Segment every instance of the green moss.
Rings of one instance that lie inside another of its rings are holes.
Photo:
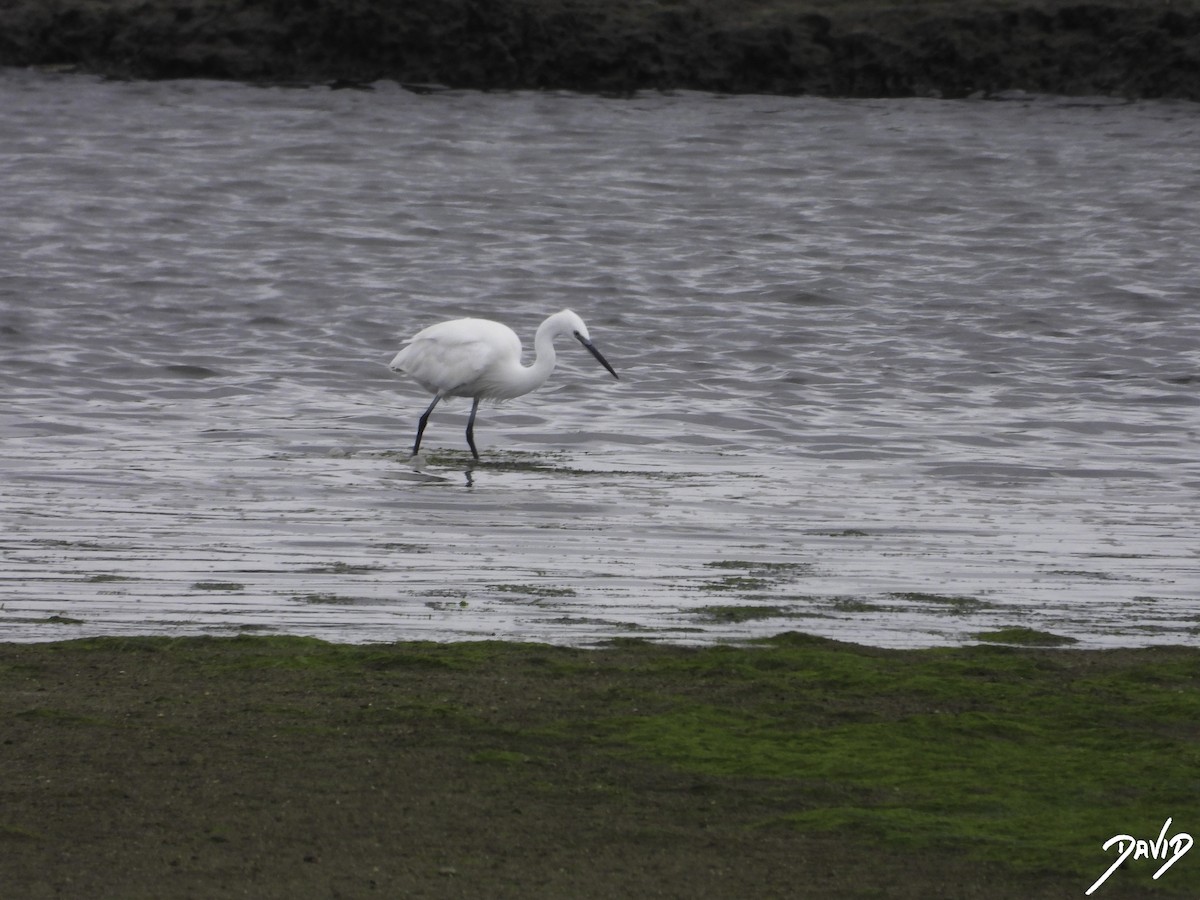
[[[989,632],[981,632],[974,635],[975,639],[984,642],[1011,644],[1027,646],[1062,646],[1077,643],[1076,639],[1051,633],[1023,627],[1011,627]]]
[[[43,841],[44,837],[39,833],[24,827],[8,824],[0,822],[0,843],[7,841]]]
[[[705,582],[699,586],[701,590],[716,591],[745,591],[750,592],[764,590],[772,584],[767,579],[745,576],[727,576],[719,580]]]
[[[709,606],[701,608],[695,611],[704,621],[727,623],[736,623],[762,619],[787,617],[794,614],[778,606]]]
[[[532,597],[542,598],[565,597],[575,596],[575,590],[571,588],[556,587],[547,585],[519,584],[495,584],[490,589],[501,593],[516,594]]]
[[[792,574],[798,571],[805,571],[811,567],[806,563],[782,562],[755,562],[743,560],[721,560],[705,563],[705,567],[724,569],[741,569],[760,574]]]
[[[409,553],[420,553],[429,552],[430,546],[416,543],[398,542],[390,542],[380,545],[382,549],[392,552]]]
[[[886,609],[884,605],[868,601],[855,597],[832,597],[826,602],[840,613],[858,613],[882,611]]]
[[[810,573],[812,568],[810,564],[793,562],[759,562],[736,560],[721,560],[705,563],[706,567],[723,570],[738,570],[741,574],[728,574],[717,580],[703,582],[699,586],[700,590],[713,591],[738,591],[748,593],[765,591],[801,575]]]
[[[948,849],[1030,871],[1054,867],[1082,875],[1097,874],[1099,844],[1113,834],[1136,826],[1148,831],[1200,788],[1200,740],[1184,723],[1200,721],[1200,670],[1195,653],[1169,668],[1156,665],[1093,678],[1075,666],[1015,653],[958,651],[897,654],[805,644],[799,650],[776,644],[765,657],[735,648],[672,661],[701,679],[719,670],[737,704],[678,695],[653,714],[609,717],[603,728],[612,746],[708,776],[769,779],[812,786],[841,802],[782,813],[773,824],[875,840],[910,851],[931,852]],[[753,685],[758,702],[749,704],[737,684]]]
[[[1097,652],[995,645],[894,652],[790,633],[744,645],[684,649],[628,638],[596,651],[496,642],[335,645],[298,637],[99,639],[0,648],[0,722],[15,741],[37,741],[42,753],[14,754],[7,822],[36,822],[56,839],[96,813],[74,786],[46,806],[44,778],[82,777],[94,789],[110,790],[112,759],[129,765],[146,815],[180,799],[178,779],[228,784],[230,793],[187,792],[192,825],[243,836],[263,826],[256,813],[319,794],[328,810],[352,796],[401,827],[463,808],[442,835],[470,835],[484,806],[496,826],[525,835],[530,823],[556,816],[548,846],[594,838],[619,821],[632,853],[654,835],[693,842],[698,866],[729,845],[720,865],[738,865],[749,851],[764,870],[790,865],[799,851],[869,881],[871,887],[812,896],[986,896],[999,883],[1005,896],[1033,896],[1013,886],[1048,883],[1040,897],[1079,895],[1112,861],[1100,844],[1120,831],[1153,838],[1169,815],[1179,830],[1195,831],[1185,804],[1200,791],[1200,651],[1181,648]],[[1143,861],[1106,887],[1111,896],[1196,895],[1196,869],[1185,860],[1157,882]],[[295,826],[306,836],[323,817],[305,813]],[[324,841],[338,841],[344,825],[334,817]],[[901,894],[877,886],[905,882]],[[61,817],[43,826],[47,809]],[[386,865],[390,846],[373,862]]]
[[[16,719],[31,721],[44,721],[62,725],[92,726],[112,724],[109,721],[96,716],[84,715],[58,708],[32,707],[15,714]]]
[[[341,562],[333,562],[303,570],[306,572],[314,574],[353,575],[367,574],[381,570],[383,567],[378,565],[356,564]]]
[[[964,615],[991,606],[987,602],[974,597],[951,595],[944,595],[922,592],[895,592],[888,595],[893,598],[924,606],[941,609],[950,614],[959,614]]]
[[[354,605],[357,601],[353,598],[347,597],[332,593],[311,593],[304,595],[298,595],[292,598],[298,602],[312,604],[335,605]]]
[[[524,765],[532,762],[532,757],[523,753],[504,750],[483,750],[472,754],[469,758],[471,762],[504,766],[511,766]]]

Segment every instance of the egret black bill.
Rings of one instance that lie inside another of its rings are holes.
[[[578,332],[574,332],[574,335],[580,342],[613,377],[619,379],[619,377],[613,368],[591,341],[584,337]]]

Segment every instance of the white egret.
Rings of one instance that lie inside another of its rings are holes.
[[[434,394],[433,400],[419,420],[412,454],[416,457],[430,415],[443,397],[470,397],[473,401],[466,428],[467,442],[475,458],[480,458],[472,435],[476,415],[481,399],[511,399],[535,390],[547,380],[556,363],[554,340],[561,336],[574,336],[617,379],[617,373],[593,344],[585,322],[572,310],[564,310],[547,317],[537,329],[534,341],[536,357],[531,367],[521,364],[521,341],[510,328],[498,322],[474,318],[465,318],[435,324],[417,333],[389,364],[391,369],[409,375],[426,390]]]

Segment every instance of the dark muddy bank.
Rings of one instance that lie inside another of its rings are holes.
[[[377,0],[0,0],[0,65],[62,66],[121,78],[211,78],[269,82],[368,82],[381,79],[479,89],[562,89],[624,93],[644,88],[863,97],[962,96],[1012,91],[1200,100],[1200,5],[1194,0],[1100,0],[1096,2],[979,2],[792,0],[721,2],[717,0]]]

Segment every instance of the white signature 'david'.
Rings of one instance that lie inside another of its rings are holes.
[[[1145,858],[1166,860],[1153,875],[1155,881],[1192,848],[1194,842],[1190,834],[1183,832],[1177,833],[1168,839],[1166,836],[1172,822],[1172,818],[1167,818],[1159,834],[1158,839],[1152,842],[1142,839],[1136,839],[1127,834],[1121,834],[1110,837],[1101,848],[1107,852],[1115,844],[1118,848],[1118,857],[1084,894],[1090,895],[1103,885],[1113,872],[1132,856],[1134,860]]]

